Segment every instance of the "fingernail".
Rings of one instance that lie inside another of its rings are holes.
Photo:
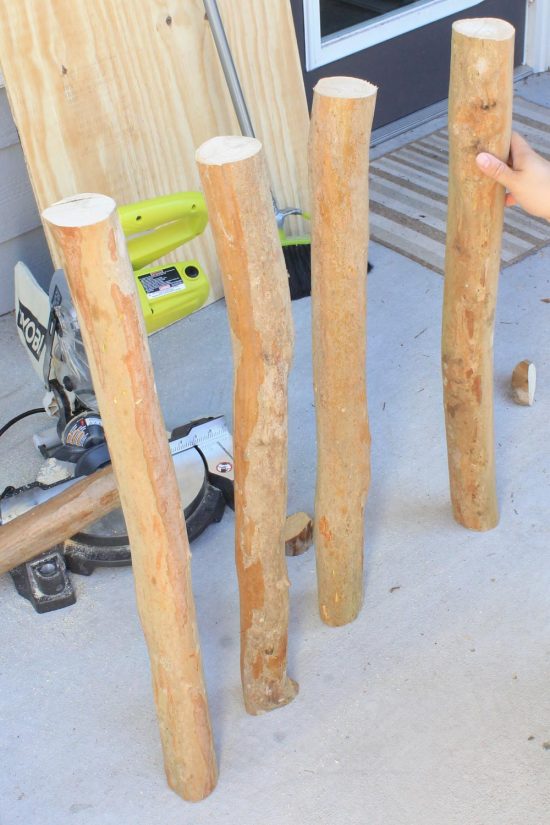
[[[491,162],[491,158],[489,154],[485,153],[482,153],[477,156],[477,162],[479,166],[483,169],[489,169]]]

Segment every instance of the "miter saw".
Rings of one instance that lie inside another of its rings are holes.
[[[39,504],[59,494],[79,478],[92,473],[110,460],[77,318],[63,270],[56,270],[46,294],[23,262],[15,267],[16,320],[19,336],[45,388],[44,409],[55,421],[55,425],[35,435],[33,441],[45,460],[35,482],[16,489],[8,486],[0,496],[0,524],[4,524]],[[167,435],[176,470],[189,537],[192,541],[211,523],[221,519],[226,504],[233,506],[233,460],[232,439],[223,417],[208,417],[176,428]],[[89,576],[97,566],[120,566],[132,563],[122,510],[118,509],[36,559],[13,570],[11,574],[19,593],[29,599],[38,612],[45,612],[74,603],[75,595],[67,570]],[[150,261],[155,249],[159,257],[181,242],[184,217],[176,228],[172,225],[158,227],[151,232],[128,242],[128,249],[135,271],[138,290],[149,331],[176,320],[204,303],[208,293],[208,282],[196,260],[167,267],[144,267],[145,259]],[[125,209],[121,216],[125,231],[140,219],[140,228],[151,229],[154,223],[146,201]],[[153,208],[158,220],[174,214],[160,197]],[[180,212],[182,196],[192,195],[193,212],[205,212],[200,193],[180,193]],[[163,314],[156,312],[155,301],[164,302]],[[180,298],[185,294],[185,301],[174,306],[174,298]],[[202,219],[197,223],[193,213],[194,227],[201,226]]]

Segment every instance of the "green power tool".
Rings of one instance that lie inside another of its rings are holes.
[[[197,260],[185,260],[174,264],[150,266],[150,263],[195,237],[203,231],[207,222],[207,212],[203,196],[197,192],[181,192],[121,207],[119,212],[135,276],[138,293],[148,333],[154,332],[182,318],[202,306],[209,294],[209,281]],[[15,267],[14,279],[17,329],[21,342],[28,352],[33,368],[47,389],[43,401],[45,410],[57,419],[57,430],[62,442],[72,439],[71,423],[91,411],[97,414],[97,406],[78,319],[63,270],[56,270],[50,280],[48,291],[44,290],[24,263],[20,262]]]
[[[197,260],[188,260],[164,266],[149,266],[156,260],[201,234],[207,225],[207,211],[203,195],[198,192],[180,192],[122,206],[118,210],[123,230],[127,238],[128,253],[134,270],[139,298],[145,320],[147,332],[152,333],[195,311],[203,305],[209,295],[209,281]]]

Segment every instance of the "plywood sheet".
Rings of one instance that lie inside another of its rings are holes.
[[[284,0],[219,0],[219,5],[255,131],[264,144],[273,188],[280,207],[299,206],[307,212],[309,199],[307,176],[307,141],[309,126],[309,118],[290,4]],[[289,220],[284,224],[298,231],[308,231],[306,222]]]
[[[111,195],[119,204],[183,189],[201,188],[193,156],[196,146],[213,135],[239,133],[201,0],[0,0],[0,56],[11,106],[20,135],[39,209],[61,198],[83,191],[96,191]],[[220,0],[220,8],[258,136],[264,144],[274,191],[282,205],[307,205],[306,147],[308,124],[307,107],[289,2],[285,0]],[[198,257],[211,277],[214,298],[222,294],[211,234],[207,232],[186,247],[186,254]]]

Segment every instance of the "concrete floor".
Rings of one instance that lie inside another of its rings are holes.
[[[330,630],[317,617],[314,551],[288,561],[292,606],[288,672],[300,682],[300,694],[291,705],[257,719],[245,715],[240,695],[238,601],[233,559],[233,514],[229,512],[193,544],[193,583],[198,610],[206,677],[220,768],[220,783],[211,797],[196,806],[182,801],[165,784],[145,647],[137,617],[130,569],[98,570],[89,578],[73,576],[78,598],[75,606],[39,617],[15,592],[9,577],[0,578],[0,825],[57,825],[67,821],[88,825],[390,825],[542,825],[548,823],[550,800],[550,561],[548,412],[550,399],[550,303],[550,248],[503,272],[495,337],[495,396],[500,525],[493,532],[478,535],[455,525],[450,514],[440,380],[439,348],[442,278],[373,243],[370,257],[376,266],[369,280],[369,405],[373,439],[373,478],[366,516],[365,605],[358,619],[348,627]],[[221,301],[151,339],[159,391],[169,427],[204,414],[231,413],[231,360],[225,308]],[[290,383],[290,454],[289,511],[312,509],[315,477],[314,413],[311,384],[310,300],[293,303],[296,332],[295,361]],[[0,422],[41,401],[41,389],[17,340],[12,316],[0,318],[4,376],[0,393]],[[38,417],[18,423],[0,442],[0,487],[27,482],[39,464],[30,437],[43,421]],[[535,362],[538,372],[537,397],[532,409],[513,405],[507,390],[512,367],[525,357]]]

